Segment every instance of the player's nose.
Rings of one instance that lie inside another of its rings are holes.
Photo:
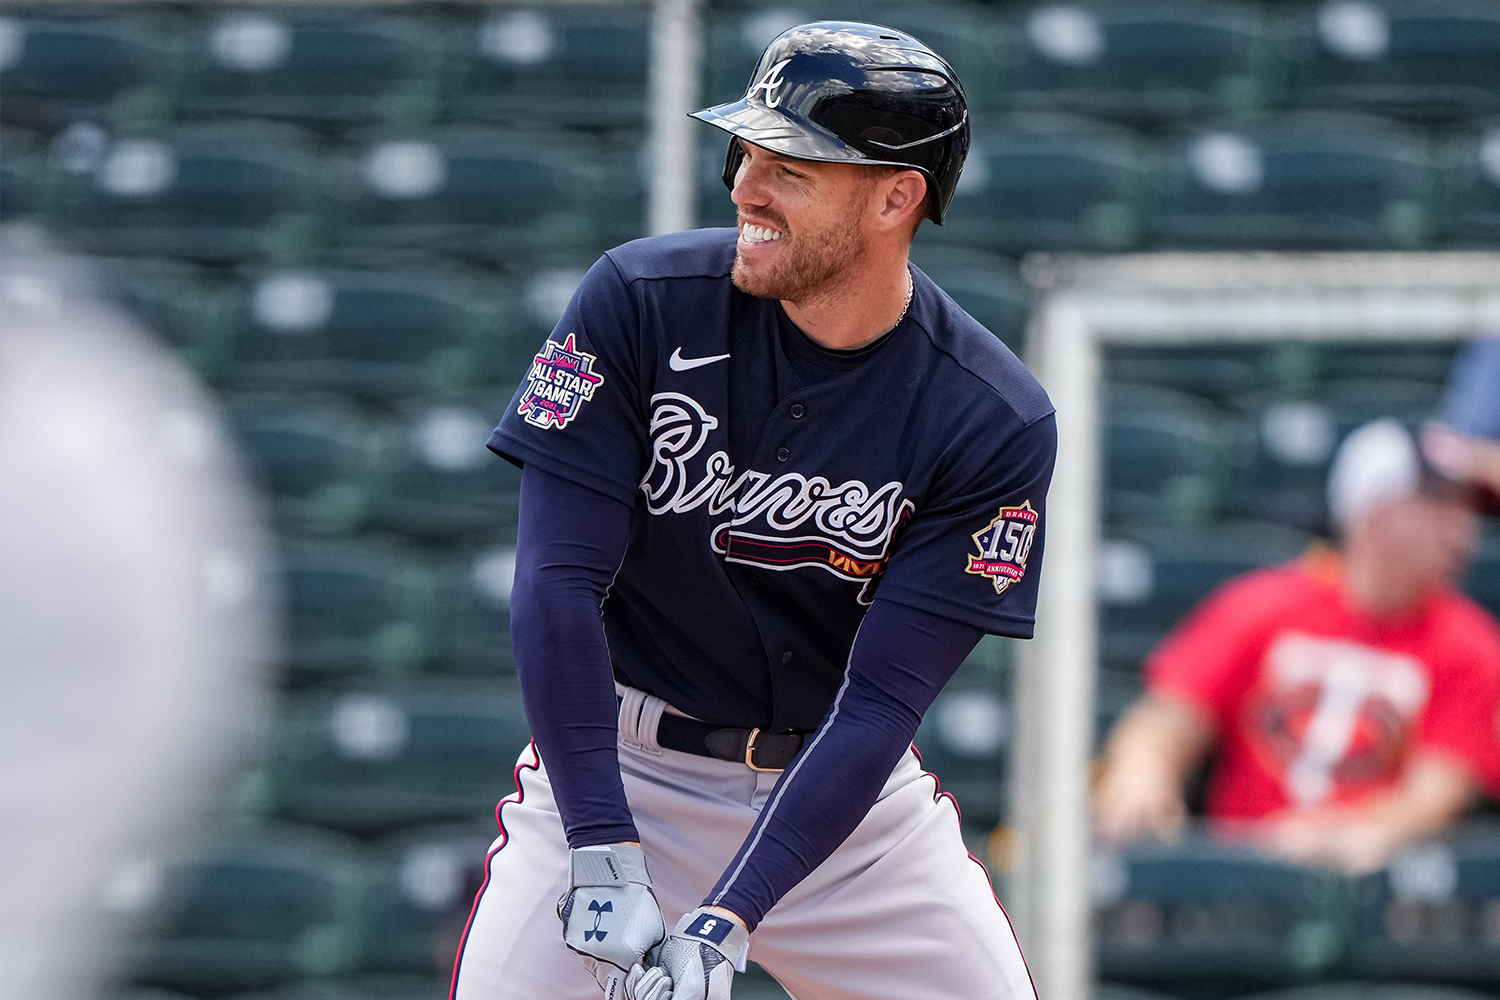
[[[750,159],[746,158],[739,166],[731,192],[731,201],[738,206],[756,205],[761,206],[769,204],[769,194],[762,180],[762,170],[757,170]]]

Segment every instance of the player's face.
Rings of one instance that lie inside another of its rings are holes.
[[[822,163],[788,158],[749,143],[742,143],[745,153],[730,196],[737,206],[740,232],[732,275],[735,285],[749,294],[797,302],[837,287],[862,258],[867,246],[861,225],[874,183],[868,174],[851,165]]]
[[[1477,545],[1477,517],[1466,502],[1459,498],[1420,494],[1382,505],[1369,515],[1365,538],[1361,539],[1387,568],[1385,574],[1392,588],[1410,587],[1418,594],[1438,585],[1458,581],[1469,566]]]

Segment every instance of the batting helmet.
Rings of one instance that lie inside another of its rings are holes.
[[[927,216],[939,225],[952,197],[971,141],[965,93],[952,67],[923,43],[902,31],[867,23],[822,21],[792,27],[772,41],[759,61],[744,99],[695,112],[691,115],[750,142],[791,158],[827,162],[847,162],[917,169],[926,177],[932,195]],[[736,139],[731,139],[723,179],[731,189],[744,153]]]

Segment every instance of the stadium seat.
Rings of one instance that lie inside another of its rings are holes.
[[[1415,982],[1360,982],[1329,983],[1254,994],[1240,1000],[1492,1000],[1493,994],[1482,994],[1468,990]]]
[[[912,251],[912,260],[960,306],[1018,354],[1022,352],[1030,293],[1012,261],[983,252],[919,241]]]
[[[1295,8],[1291,74],[1293,99],[1304,106],[1350,108],[1428,120],[1451,119],[1500,111],[1500,9],[1486,0],[1383,0],[1379,3],[1357,2],[1328,3]]]
[[[196,12],[182,39],[184,69],[180,100],[183,114],[198,118],[237,116],[289,119],[319,126],[367,124],[377,121],[429,121],[436,112],[437,76],[441,67],[442,33],[432,21],[377,8],[353,12],[283,6],[221,10],[206,7]]]
[[[541,123],[609,130],[639,129],[645,124],[651,11],[645,5],[584,3],[561,5],[478,7],[453,16],[450,45],[455,60],[450,107],[455,118],[533,126]]]
[[[0,15],[0,89],[5,95],[7,122],[28,122],[50,131],[79,116],[96,116],[108,110],[112,102],[131,91],[162,82],[162,73],[170,64],[165,57],[163,39],[146,19],[117,17],[114,11],[71,11],[75,17],[44,5]]]
[[[327,268],[259,269],[246,273],[240,287],[232,362],[233,383],[240,388],[290,390],[318,389],[389,400],[425,393],[450,392],[497,377],[504,357],[511,307],[502,279],[476,277],[458,269],[408,265],[388,268]]]
[[[515,567],[515,531],[513,515],[508,528],[496,528],[490,541],[474,541],[458,550],[442,570],[438,603],[443,612],[441,669],[455,673],[493,678],[514,677],[514,659],[511,645],[509,602]]]
[[[1492,989],[1500,985],[1500,831],[1490,828],[1459,833],[1449,841],[1416,845],[1397,856],[1385,870],[1360,879],[1356,885],[1355,935],[1349,958],[1350,971],[1361,978],[1427,980]]]
[[[99,277],[103,296],[126,310],[144,329],[165,341],[199,374],[215,382],[224,374],[231,330],[230,298],[222,284],[204,269],[188,262],[146,258],[94,258],[90,263]]]
[[[1113,383],[1108,386],[1103,446],[1105,515],[1111,523],[1128,524],[1137,529],[1154,524],[1194,525],[1203,523],[1218,512],[1225,484],[1227,455],[1224,415],[1207,401],[1168,389]]]
[[[30,215],[39,209],[45,190],[45,175],[43,161],[43,144],[40,135],[28,129],[7,125],[0,128],[0,222],[9,222],[16,218]]]
[[[449,967],[444,976],[390,975],[361,975],[332,980],[323,979],[305,980],[268,991],[237,994],[227,1000],[447,1000],[451,983],[451,955]]]
[[[315,534],[342,534],[360,527],[373,515],[381,486],[381,442],[373,425],[358,411],[341,400],[304,395],[246,393],[224,397],[225,417],[238,439],[254,475],[270,497],[279,520],[291,530]]]
[[[1100,661],[1104,669],[1133,672],[1153,646],[1214,588],[1238,574],[1295,559],[1306,547],[1308,535],[1273,523],[1222,523],[1207,531],[1187,533],[1165,530],[1107,539],[1100,547],[1097,571],[1100,602]]]
[[[1170,141],[1159,183],[1161,187],[1154,239],[1161,246],[1280,249],[1415,249],[1429,244],[1436,224],[1426,139],[1419,133],[1380,119],[1309,112],[1251,128],[1201,128]]]
[[[512,774],[516,759],[529,738],[520,698],[513,684],[451,687],[426,678],[423,686],[398,686],[302,696],[286,704],[275,744],[271,776],[277,813],[302,821],[371,835],[405,826],[465,819],[483,822],[503,796],[514,790]]]
[[[1166,994],[1113,983],[1099,983],[1094,986],[1092,994],[1093,1000],[1180,1000],[1180,998]]]
[[[309,136],[292,126],[265,122],[222,122],[209,124],[176,126],[147,134],[119,137],[109,146],[92,172],[67,178],[51,216],[76,248],[96,254],[166,256],[220,264],[266,254],[289,223],[315,217],[317,181],[315,148]]]
[[[1105,377],[1110,381],[1151,385],[1184,392],[1222,404],[1234,396],[1259,388],[1265,380],[1265,350],[1261,347],[1218,343],[1163,346],[1149,345],[1106,345],[1105,350]]]
[[[1457,247],[1492,248],[1500,238],[1500,120],[1491,119],[1464,128],[1449,144],[1445,182],[1447,199],[1445,225],[1449,244]]]
[[[1005,812],[1010,713],[996,685],[978,685],[959,683],[946,686],[925,715],[914,742],[920,754],[923,768],[938,777],[942,791],[952,794],[960,807],[965,824],[988,829],[1000,821]]]
[[[285,610],[286,680],[295,683],[353,676],[398,675],[414,671],[434,657],[436,647],[433,573],[421,555],[400,545],[383,541],[319,542],[289,540],[284,547],[282,571]]]
[[[1190,839],[1177,846],[1141,845],[1122,852],[1097,854],[1092,868],[1098,967],[1101,977],[1173,992],[1214,984],[1224,996],[1249,989],[1314,981],[1325,976],[1340,960],[1347,933],[1343,878],[1330,871],[1295,866],[1207,840]]]
[[[495,393],[467,401],[411,406],[402,411],[388,485],[380,516],[381,523],[403,534],[440,541],[515,529],[520,470],[484,447],[507,407],[513,391],[508,386]]]
[[[356,144],[342,164],[342,241],[366,246],[416,249],[488,263],[522,261],[540,252],[596,247],[606,227],[604,208],[626,218],[641,205],[639,179],[635,178],[634,210],[630,191],[601,204],[604,155],[586,138],[517,133],[481,126],[452,126],[421,133],[368,135]],[[630,223],[640,232],[639,214]]]
[[[1212,114],[1244,114],[1266,106],[1274,99],[1271,37],[1259,12],[1252,5],[1201,0],[1168,0],[1150,3],[1042,3],[1027,10],[1007,68],[1009,99],[1017,109],[1060,111],[1104,117],[1137,124],[1160,124]]]
[[[126,973],[132,981],[200,994],[214,994],[265,987],[307,977],[338,975],[354,970],[360,958],[359,918],[364,887],[363,858],[353,845],[325,831],[274,828],[230,835],[181,860],[142,872],[132,905],[139,908],[147,934],[127,947]]]
[[[975,121],[973,144],[944,226],[919,229],[919,238],[934,242],[955,243],[1009,253],[1033,250],[1120,250],[1136,244],[1142,227],[1143,159],[1135,136],[1121,127],[1050,115],[1016,115],[1004,119]]]
[[[375,876],[363,925],[366,932],[364,971],[368,973],[450,974],[459,942],[476,895],[485,878],[487,851],[499,832],[492,817],[466,824],[425,828],[399,833],[380,842],[376,849]]]
[[[1493,614],[1500,616],[1500,536],[1491,531],[1490,536],[1484,540],[1465,583],[1464,591],[1487,608]]]

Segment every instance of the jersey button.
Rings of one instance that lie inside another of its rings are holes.
[[[776,457],[779,462],[785,462],[789,459],[791,454],[789,448],[783,447],[776,452]]]
[[[795,419],[799,419],[803,417],[806,411],[803,405],[799,403],[797,404],[793,404],[789,409],[790,416]]]
[[[781,661],[784,664],[789,663],[793,657],[793,652],[789,650],[782,652]]]

